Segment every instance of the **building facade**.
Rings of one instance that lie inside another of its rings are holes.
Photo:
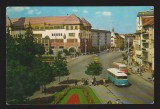
[[[154,71],[154,10],[150,10],[150,11],[143,12],[139,12],[137,16],[137,27],[136,36],[134,42],[135,42],[135,46],[136,62],[142,65],[142,64],[146,66],[148,70],[153,71]]]
[[[110,47],[111,32],[109,31],[103,30],[93,29],[91,30],[92,36],[92,47],[94,47],[98,48],[99,52],[100,51],[104,50]]]
[[[14,38],[18,37],[20,35],[24,35],[25,33],[25,28],[28,26],[29,22],[30,22],[33,32],[34,41],[43,45],[44,45],[46,53],[47,55],[49,52],[49,48],[51,48],[54,54],[61,50],[66,49],[72,53],[80,52],[84,52],[84,46],[83,41],[86,40],[88,44],[88,47],[91,47],[91,25],[87,20],[83,18],[81,19],[74,14],[70,15],[64,16],[56,16],[44,17],[40,17],[20,18],[16,18],[10,19],[10,22],[7,18],[6,21],[6,26],[11,22],[12,22],[11,34]]]
[[[114,27],[111,32],[111,39],[110,46],[111,48],[115,48],[116,46],[115,40],[116,36],[114,31]]]
[[[151,11],[141,12],[140,11],[137,15],[137,27],[136,34],[137,34],[135,39],[136,41],[136,62],[140,64],[142,64],[142,47],[143,49],[142,45],[142,41],[143,33],[145,33],[145,30],[143,28],[143,21],[142,23],[144,17],[145,18],[150,18],[154,16],[154,12],[152,9]]]

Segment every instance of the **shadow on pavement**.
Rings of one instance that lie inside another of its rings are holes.
[[[60,86],[55,86],[47,88],[46,93],[48,94],[52,94],[56,92],[59,92],[68,87],[70,86],[68,85],[62,85]]]
[[[32,104],[37,105],[35,104],[39,105],[40,104],[41,105],[46,104],[50,104],[50,99],[52,99],[52,97],[50,96],[48,97],[46,97],[36,98],[29,101],[29,104]]]
[[[66,80],[59,83],[60,84],[73,84],[77,81],[78,82],[81,80],[72,79],[68,80]]]

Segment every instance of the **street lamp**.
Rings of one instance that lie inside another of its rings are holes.
[[[75,57],[75,47],[74,49],[74,59]],[[74,46],[75,44],[75,38],[74,40]]]
[[[66,34],[64,32],[63,39],[65,40],[66,38]],[[63,40],[64,45],[63,50],[64,52],[65,46],[65,41],[64,42]]]
[[[129,67],[129,37],[128,39],[128,69]]]
[[[85,56],[86,54],[86,45],[87,47],[86,42],[86,37],[85,40]]]

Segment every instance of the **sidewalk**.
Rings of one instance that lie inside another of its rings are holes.
[[[116,104],[116,100],[118,99],[110,90],[103,85],[100,85],[96,86],[90,86],[90,87],[93,91],[97,97],[98,97],[102,104],[107,104],[108,101],[112,101],[112,104]]]
[[[129,69],[130,67],[129,72],[130,74],[134,74],[140,77],[146,81],[152,84],[154,84],[154,81],[152,79],[152,73],[148,71],[147,71],[140,73],[134,71],[132,70],[136,67],[134,65],[130,65]]]

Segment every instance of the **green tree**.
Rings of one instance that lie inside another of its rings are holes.
[[[6,37],[6,44],[7,56],[6,75],[6,98],[8,103],[11,104],[17,104],[26,103],[26,101],[27,97],[31,96],[35,91],[39,89],[41,85],[45,85],[53,80],[53,74],[52,70],[49,65],[41,62],[38,57],[35,56],[36,54],[39,55],[43,54],[44,50],[44,48],[40,45],[34,43],[33,40],[33,35],[30,23],[29,22],[29,26],[26,30],[26,33],[24,38],[21,34],[21,36],[15,39],[9,34],[11,32],[7,32]]]
[[[69,71],[67,67],[67,62],[65,60],[57,59],[55,60],[54,61],[51,67],[52,67],[52,71],[54,75],[55,76],[59,76],[60,79],[60,75],[61,76],[69,75]]]
[[[87,70],[84,72],[88,75],[96,75],[94,76],[99,75],[102,73],[102,68],[103,70],[102,65],[101,63],[93,62],[94,63],[90,63],[87,67]]]

